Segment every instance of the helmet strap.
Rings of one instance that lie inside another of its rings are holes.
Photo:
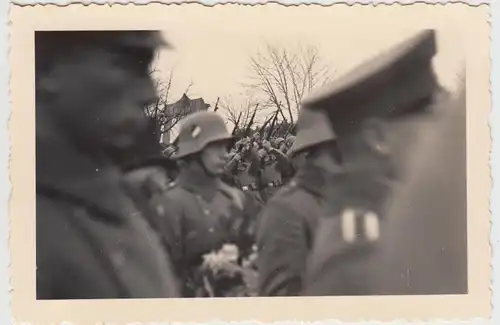
[[[210,177],[215,178],[218,176],[214,174],[207,169],[205,165],[201,156],[201,154],[196,154],[196,155],[194,159],[201,167],[203,171],[204,171],[206,175]]]

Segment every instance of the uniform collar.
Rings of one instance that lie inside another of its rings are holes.
[[[201,167],[194,165],[188,165],[182,168],[176,180],[176,184],[185,189],[189,191],[195,192],[200,194],[206,199],[212,198],[215,194],[216,189],[220,188],[220,181],[218,178],[209,176]]]
[[[297,186],[301,187],[315,195],[315,196],[322,197],[324,196],[324,190],[327,182],[326,179],[328,178],[325,171],[314,165],[309,163],[307,163],[299,169],[296,174],[292,182]]]
[[[380,215],[385,204],[391,193],[392,185],[377,177],[373,173],[357,172],[352,171],[337,175],[334,182],[325,190],[325,194],[328,198],[327,203],[334,212],[338,212],[338,209],[343,209],[347,207],[371,211],[375,212]]]
[[[310,163],[306,163],[302,168],[298,170],[293,182],[297,186],[303,188],[317,197],[323,198],[327,204],[332,210],[342,209],[349,206],[353,208],[361,208],[380,213],[386,201],[391,193],[391,185],[372,173],[357,171],[343,172],[332,174]]]

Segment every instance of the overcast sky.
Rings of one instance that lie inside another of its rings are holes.
[[[164,36],[176,48],[161,52],[157,64],[162,76],[174,67],[173,97],[179,97],[189,84],[193,83],[189,93],[191,97],[202,97],[213,106],[218,96],[223,97],[230,95],[237,100],[244,100],[242,85],[249,73],[248,64],[249,56],[262,48],[267,43],[279,46],[295,46],[298,42],[317,46],[323,59],[328,62],[338,75],[382,50],[425,28],[437,29],[438,41],[438,54],[434,61],[436,72],[443,85],[453,89],[464,62],[462,37],[470,9],[463,5],[368,6],[353,6],[337,5],[329,7],[315,6],[286,7],[274,4],[262,6],[245,6],[229,5],[208,7],[195,4],[188,5],[162,7],[165,23]]]

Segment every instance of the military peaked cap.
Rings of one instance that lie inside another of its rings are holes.
[[[355,129],[359,122],[371,117],[389,117],[404,114],[432,97],[437,88],[438,83],[432,67],[432,60],[437,50],[434,30],[425,30],[355,68],[340,78],[327,85],[303,100],[302,105],[305,108],[326,110],[332,123],[333,128],[338,135]]]
[[[135,30],[115,30],[111,31],[107,30],[99,31],[35,31],[35,57],[37,70],[43,70],[49,67],[52,62],[60,57],[68,55],[72,51],[81,47],[100,47],[125,51],[137,49],[155,49],[159,47],[169,48],[173,47],[167,43],[159,31]]]
[[[82,30],[70,31],[66,30],[64,31],[36,31],[36,46],[48,48],[60,48],[67,47],[78,44],[84,44],[100,46],[107,46],[121,48],[154,48],[160,46],[165,46],[170,47],[170,44],[166,42],[159,31],[135,30],[122,30],[80,31]]]

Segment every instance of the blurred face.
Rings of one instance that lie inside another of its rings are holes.
[[[407,164],[406,157],[408,153],[408,149],[417,138],[421,127],[430,117],[425,116],[414,115],[406,117],[390,120],[383,120],[379,119],[370,121],[364,124],[361,131],[356,134],[350,135],[348,140],[340,140],[341,146],[341,151],[345,152],[345,163],[348,168],[367,173],[376,177],[382,177],[389,181],[394,181],[399,180]]]
[[[146,50],[126,50],[84,47],[80,49],[74,56],[58,63],[51,76],[58,89],[56,104],[58,114],[69,132],[81,140],[97,145],[125,148],[133,144],[137,134],[143,130],[146,124],[146,118],[144,114],[144,108],[156,98],[156,92],[149,73],[149,66],[153,57],[154,49]]]
[[[245,143],[242,148],[242,151],[245,155],[249,150],[250,152],[250,150],[252,147],[251,143]]]
[[[208,173],[214,176],[219,176],[223,174],[225,165],[227,161],[228,155],[226,144],[226,142],[216,142],[208,144],[205,148],[201,153],[201,160],[205,167]]]
[[[291,160],[294,170],[298,170],[299,169],[304,165],[306,161],[306,157],[305,153],[300,153],[295,155],[294,155],[292,159]]]
[[[414,142],[418,140],[422,136],[421,131],[423,126],[429,122],[432,118],[429,116],[411,116],[393,121],[388,121],[384,123],[385,129],[383,142],[382,144],[386,149],[388,157],[387,161],[389,176],[393,176],[394,179],[399,180],[405,172],[408,165],[408,158],[410,154],[409,150],[413,147]]]
[[[311,161],[315,165],[332,175],[339,173],[341,167],[339,162],[336,158],[334,151],[338,150],[334,144],[325,144],[318,148],[315,153],[307,155],[304,159]]]

